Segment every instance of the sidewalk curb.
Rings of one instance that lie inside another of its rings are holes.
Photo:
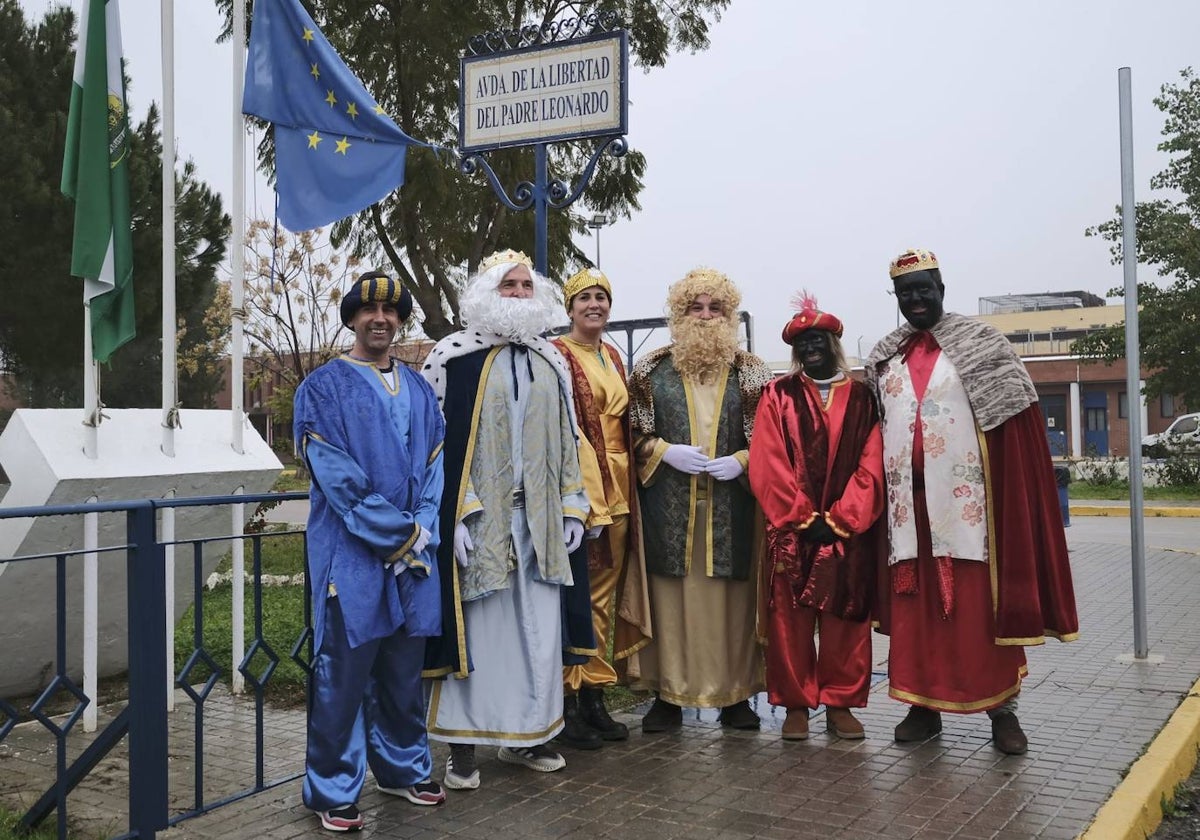
[[[1197,763],[1197,751],[1200,747],[1200,681],[1197,681],[1145,752],[1130,768],[1127,775],[1098,813],[1094,820],[1079,840],[1143,840],[1154,832],[1163,820],[1162,804],[1173,799],[1177,785],[1189,776]]]
[[[1129,506],[1109,506],[1078,504],[1072,504],[1069,509],[1072,516],[1129,517]],[[1200,507],[1172,507],[1148,505],[1143,507],[1143,517],[1200,517]]]

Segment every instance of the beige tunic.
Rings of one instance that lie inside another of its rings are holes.
[[[651,611],[655,640],[630,658],[629,673],[633,689],[656,691],[663,700],[683,706],[710,708],[726,706],[748,698],[764,689],[762,658],[755,631],[757,571],[752,570],[749,580],[739,581],[707,577],[706,547],[707,495],[704,489],[713,479],[701,482],[695,521],[694,549],[685,578],[649,575]],[[691,382],[696,427],[692,440],[710,440],[717,407],[718,391],[716,384],[702,385]],[[657,439],[639,440],[639,451],[662,447]],[[643,527],[654,528],[654,523],[646,522]],[[672,469],[664,463],[657,469]]]

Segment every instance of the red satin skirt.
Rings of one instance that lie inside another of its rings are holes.
[[[972,713],[997,707],[1017,694],[1027,670],[1024,647],[995,645],[989,564],[983,562],[955,560],[953,564],[954,607],[949,618],[943,618],[933,560],[915,560],[919,592],[912,594],[881,593],[881,597],[890,597],[891,643],[889,658],[890,697],[943,712]]]

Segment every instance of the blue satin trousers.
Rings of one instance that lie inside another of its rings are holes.
[[[356,802],[362,789],[368,764],[380,787],[404,788],[430,778],[432,763],[426,729],[421,673],[426,639],[409,637],[403,627],[390,636],[350,649],[337,597],[325,599],[326,618],[321,648],[313,662],[312,697],[308,728],[306,774],[303,789],[303,803],[312,810],[326,811]]]

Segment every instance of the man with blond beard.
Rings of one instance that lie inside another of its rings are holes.
[[[441,507],[441,547],[437,558],[443,584],[442,638],[427,645],[426,676],[444,678],[431,683],[427,720],[430,738],[452,745],[443,783],[450,789],[476,789],[480,783],[474,746],[497,745],[499,760],[547,773],[564,768],[566,760],[546,744],[563,728],[563,639],[561,590],[574,582],[568,555],[582,544],[588,504],[581,480],[569,370],[558,351],[540,335],[553,321],[556,305],[546,279],[535,272],[527,256],[509,249],[486,258],[460,299],[460,314],[469,327],[439,341],[422,370],[446,415],[445,484]]]
[[[683,706],[721,709],[720,723],[739,729],[758,729],[760,721],[747,699],[763,689],[761,652],[756,635],[756,508],[746,480],[748,449],[760,392],[772,375],[761,359],[738,348],[736,314],[741,294],[725,275],[705,267],[691,271],[668,290],[668,318],[673,342],[639,360],[630,377],[630,419],[634,431],[654,641],[630,657],[629,674],[633,688],[655,691],[657,697],[643,720],[643,732],[660,732],[680,726]]]

